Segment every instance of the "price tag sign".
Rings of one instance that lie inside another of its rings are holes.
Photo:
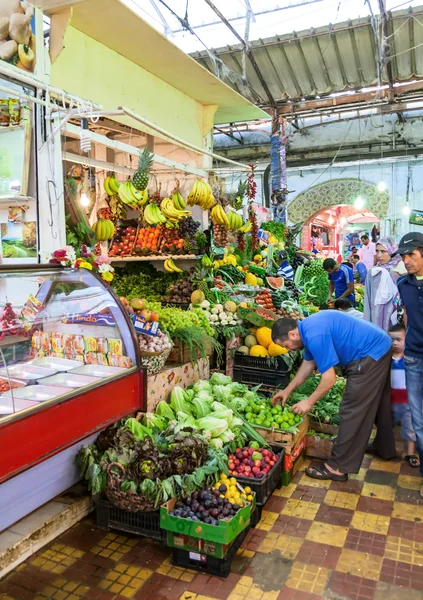
[[[135,314],[131,314],[130,319],[137,333],[138,333],[155,337],[157,336],[159,329],[159,323],[155,321],[153,322],[148,322],[140,316]]]

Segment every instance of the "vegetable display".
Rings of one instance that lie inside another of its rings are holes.
[[[258,426],[294,433],[297,431],[297,425],[302,421],[302,417],[291,412],[288,406],[283,407],[279,404],[273,406],[271,398],[266,398],[251,391],[251,395],[248,396],[248,402],[242,411],[245,415],[246,420],[251,423]]]
[[[327,424],[335,425],[339,425],[339,408],[345,389],[346,379],[338,377],[336,382],[330,391],[320,400],[314,405],[312,410],[308,413],[311,419],[317,421]],[[292,405],[305,399],[313,393],[319,384],[321,378],[317,375],[312,375],[306,382],[291,394],[288,400],[288,404]]]
[[[268,449],[250,447],[237,448],[235,453],[229,453],[229,474],[233,474],[239,476],[260,479],[267,475],[271,469],[276,463],[278,459],[278,456]]]
[[[180,424],[173,424],[168,427],[162,416],[153,426],[148,427],[132,417],[110,427],[102,432],[94,444],[81,449],[77,457],[77,464],[82,478],[88,481],[89,489],[95,494],[106,490],[108,468],[114,468],[112,463],[117,463],[124,468],[125,477],[120,483],[120,489],[127,494],[140,494],[153,502],[156,507],[173,497],[187,497],[191,492],[217,480],[220,472],[227,471],[227,456],[220,450],[214,448],[200,432]],[[167,428],[163,432],[156,424],[160,423]]]

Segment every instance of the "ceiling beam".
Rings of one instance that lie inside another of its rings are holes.
[[[272,107],[276,107],[276,103],[262,74],[253,55],[250,45],[246,43],[244,39],[237,32],[226,18],[214,4],[209,0],[205,0],[205,1],[238,40],[242,45],[254,69],[266,95],[269,102]]]

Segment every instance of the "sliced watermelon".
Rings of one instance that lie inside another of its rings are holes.
[[[266,280],[267,283],[270,288],[275,290],[282,289],[284,285],[284,279],[281,277],[267,277]]]

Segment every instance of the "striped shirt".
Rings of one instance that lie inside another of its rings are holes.
[[[293,280],[294,278],[294,272],[291,266],[288,261],[284,261],[279,267],[277,273],[277,275],[285,278],[286,279]]]
[[[405,374],[404,361],[403,357],[398,359],[392,358],[391,369],[391,400],[392,404],[404,404],[408,403],[407,393],[406,388],[406,381]]]

